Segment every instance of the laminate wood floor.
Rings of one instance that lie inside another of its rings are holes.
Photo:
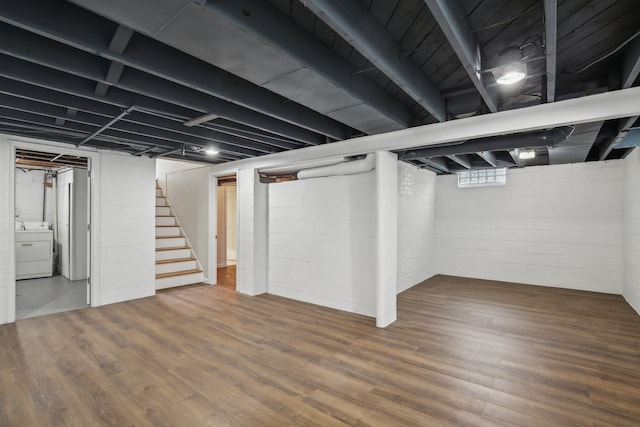
[[[233,287],[235,290],[236,284],[236,264],[231,265],[217,269],[217,284],[220,285]]]
[[[402,293],[398,298],[399,320],[386,329],[376,329],[373,319],[268,295],[253,297],[239,295],[227,286],[197,286],[165,292],[153,297],[97,308],[89,308],[24,320],[0,327],[0,426],[94,425],[130,426],[284,426],[288,425],[457,426],[640,426],[640,318],[620,296],[439,276]]]

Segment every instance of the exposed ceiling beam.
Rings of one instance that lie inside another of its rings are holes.
[[[183,127],[181,121],[149,113],[142,108],[126,117],[123,121],[180,133],[191,136],[204,138],[219,143],[235,147],[232,151],[238,151],[238,149],[249,148],[254,151],[240,151],[242,154],[255,154],[272,152],[268,148],[272,146],[288,149],[300,148],[300,145],[282,140],[264,137],[260,139],[256,136],[244,134],[236,134],[240,131],[229,130],[221,131],[213,129],[195,128],[191,129]],[[22,82],[13,81],[0,77],[0,93],[37,102],[29,104],[20,104],[13,101],[11,105],[40,110],[44,108],[40,103],[61,107],[74,106],[67,109],[67,116],[72,117],[76,116],[78,110],[97,116],[110,118],[120,113],[122,109],[82,98],[48,89],[30,85]],[[58,125],[62,125],[58,121],[62,119],[56,119]],[[69,111],[75,111],[75,114],[70,114]],[[48,112],[57,111],[49,109]],[[146,117],[140,117],[144,113]]]
[[[108,129],[124,117],[134,110],[133,105],[120,113],[108,122],[92,133],[77,144],[78,147],[85,144],[91,140],[96,136]]]
[[[434,158],[430,159],[426,158],[422,158],[420,159],[416,159],[426,165],[445,173],[450,173],[450,170],[446,163],[443,159],[439,158]]]
[[[142,102],[139,112],[134,112],[124,120],[196,136],[241,147],[262,148],[266,145],[290,149],[302,147],[302,143],[270,135],[252,128],[228,122],[212,125],[210,129],[199,127],[190,129],[183,126],[184,116],[193,114],[193,110],[183,109],[167,104],[165,108],[174,113],[170,115],[148,110],[145,106],[157,107],[156,105]],[[82,111],[105,117],[112,117],[118,114],[125,105],[144,101],[143,97],[124,99],[118,96],[120,89],[113,90],[104,101],[113,99],[113,103],[100,102],[74,94],[66,93],[40,86],[3,77],[0,77],[0,93],[61,107],[69,107],[66,114],[72,118],[78,111]],[[144,118],[139,117],[142,113],[146,114]],[[239,138],[228,138],[230,136]]]
[[[217,118],[219,117],[215,114],[210,114],[210,113],[192,119],[184,122],[184,126],[191,127],[196,126],[201,124],[212,120]]]
[[[59,42],[112,61],[120,62],[128,66],[173,82],[186,87],[221,99],[230,100],[237,104],[261,113],[312,131],[341,140],[352,136],[353,132],[349,127],[306,107],[296,103],[230,73],[164,44],[140,35],[130,41],[126,51],[120,54],[110,51],[103,41],[96,36],[96,28],[100,26],[96,21],[95,15],[70,3],[65,2],[52,4],[49,0],[30,0],[17,2],[0,2],[0,21],[10,24]],[[33,8],[47,13],[32,14]],[[75,25],[67,25],[71,21]]]
[[[123,120],[117,124],[111,120],[110,124],[112,130],[131,134],[137,137],[147,135],[160,140],[164,140],[203,147],[210,145],[216,145],[220,150],[241,155],[253,156],[277,151],[272,147],[268,147],[238,138],[232,139],[236,144],[226,143],[216,139],[206,139],[197,135],[178,133],[171,130],[153,127],[145,123],[132,122]],[[37,102],[5,95],[0,95],[1,105],[14,110],[55,119],[63,114],[63,108],[53,106]],[[79,113],[75,117],[66,119],[70,122],[90,126],[94,128],[90,133],[95,133],[95,127],[101,128],[104,132],[104,117],[88,113]],[[86,128],[78,128],[82,131]],[[68,122],[67,127],[71,128]]]
[[[0,24],[0,52],[22,60],[18,62],[12,58],[0,57],[0,74],[21,80],[27,78],[21,76],[37,74],[42,77],[41,81],[51,81],[47,86],[65,88],[70,86],[77,90],[81,87],[84,93],[87,82],[75,80],[68,82],[68,78],[55,75],[32,66],[27,66],[26,61],[95,81],[104,81],[101,59],[75,49],[69,48],[44,38],[12,27],[5,24]],[[136,70],[128,69],[116,86],[140,95],[144,95],[143,103],[139,102],[120,104],[125,107],[135,104],[150,109],[142,104],[158,104],[157,110],[164,111],[162,105],[172,104],[206,113],[215,111],[222,117],[257,128],[311,144],[325,143],[325,137],[313,132],[228,102]],[[91,93],[83,96],[101,101],[102,97],[95,96],[92,88]],[[54,85],[52,79],[58,79]],[[153,99],[163,101],[155,103]]]
[[[206,6],[229,20],[235,25],[243,30],[256,36],[278,50],[285,53],[307,67],[387,117],[404,127],[411,127],[413,120],[412,112],[404,104],[390,95],[366,76],[353,74],[356,70],[347,62],[341,58],[331,49],[325,45],[268,2],[261,0],[218,0],[207,2]]]
[[[517,148],[516,149],[510,150],[508,152],[517,167],[523,167],[524,165],[523,161],[520,158],[520,150],[521,149]]]
[[[123,25],[119,25],[108,47],[109,51],[113,52],[117,54],[122,54],[126,48],[133,34],[133,30]]]
[[[108,84],[101,82],[97,82],[96,85],[94,92],[97,96],[103,97],[106,96],[110,86]]]
[[[631,87],[640,74],[640,37],[636,37],[627,49],[622,62],[622,88],[625,89]],[[637,120],[639,116],[633,116],[619,122],[617,135],[608,142],[599,153],[599,160],[605,160],[618,143],[625,137],[630,128]]]
[[[409,56],[404,55],[400,46],[391,37],[385,29],[360,1],[326,0],[300,0],[304,5],[310,9],[321,19],[356,49],[390,79],[434,117],[439,121],[447,121],[447,113],[444,99],[439,90],[422,72]]]
[[[545,43],[546,69],[546,77],[545,81],[546,87],[546,93],[542,95],[546,97],[546,102],[555,102],[556,71],[556,59],[557,31],[557,0],[544,0]]]
[[[347,156],[360,155],[380,150],[395,151],[444,144],[476,138],[481,138],[520,132],[525,132],[623,117],[640,115],[640,86],[628,89],[610,92],[512,110],[421,126],[382,134],[365,136],[344,141],[299,149],[253,159],[241,160],[213,167],[212,173],[229,173],[241,168],[275,167],[283,164],[335,156]]]
[[[615,147],[626,135],[638,118],[638,116],[632,116],[619,120],[617,126],[617,134],[613,137],[608,140],[608,144],[607,142],[598,153],[598,160],[605,160],[613,150]],[[612,125],[616,125],[613,121]]]
[[[456,155],[476,153],[483,150],[494,151],[510,150],[518,148],[522,148],[548,146],[552,146],[567,139],[572,133],[572,128],[568,126],[564,127],[558,127],[551,130],[528,133],[510,134],[470,140],[463,143],[448,146],[430,147],[419,149],[406,151],[400,155],[401,160],[405,160],[418,159],[426,157],[438,157],[445,156],[467,168],[470,168],[470,164],[467,160],[468,166],[464,163],[465,158],[455,159]]]
[[[471,169],[471,163],[467,155],[447,155],[446,157],[463,167],[467,169]]]
[[[122,63],[115,61],[111,61],[105,80],[107,82],[97,82],[96,85],[95,94],[101,96],[105,96],[110,86],[118,82],[124,68]],[[133,30],[121,25],[117,29],[109,45],[108,50],[117,54],[121,54],[123,53],[133,34]]]
[[[499,94],[495,89],[487,87],[483,79],[483,73],[481,73],[483,62],[479,43],[472,29],[468,17],[459,0],[424,0],[462,64],[465,70],[491,112],[497,112],[499,105]]]
[[[66,115],[70,117],[74,117],[77,114],[78,110],[74,108],[67,108]],[[57,119],[56,120],[56,125],[63,126],[65,122],[65,119],[63,118],[59,118]]]
[[[70,143],[75,145],[79,140],[91,132],[94,128],[87,126],[83,126],[77,123],[73,123],[70,128],[56,126],[51,118],[34,114],[21,112],[0,107],[2,114],[2,118],[0,124],[14,127],[23,130],[23,134],[33,136],[33,130],[37,131],[37,137],[49,140],[56,140],[61,137],[66,137],[60,142]],[[128,137],[117,135],[111,130],[97,136],[95,140],[91,141],[89,145],[94,146],[100,141],[112,142],[119,145],[124,145],[137,148],[160,147],[153,138],[144,138],[129,139]]]
[[[497,167],[497,161],[496,157],[492,152],[488,151],[482,151],[475,153],[479,156],[487,163],[491,166],[493,167]]]
[[[628,88],[632,86],[640,73],[640,37],[636,37],[630,44],[626,51],[623,61],[622,68],[622,88]]]

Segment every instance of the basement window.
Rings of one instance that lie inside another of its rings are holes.
[[[462,171],[457,173],[458,181],[458,188],[491,186],[501,186],[506,185],[507,172],[507,168],[497,168],[493,169],[473,170]]]

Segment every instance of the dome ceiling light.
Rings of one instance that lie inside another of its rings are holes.
[[[523,80],[526,76],[526,64],[522,62],[522,58],[521,49],[515,45],[507,48],[500,53],[497,59],[499,65],[491,70],[498,84],[505,85],[510,85]]]

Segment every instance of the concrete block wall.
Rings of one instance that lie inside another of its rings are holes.
[[[362,174],[317,178],[269,185],[269,244],[268,249],[269,293],[370,316],[376,315],[376,265],[376,196],[374,171]],[[238,198],[240,205],[242,191],[239,183]],[[241,229],[240,246],[244,238]],[[242,245],[239,250],[240,257]]]
[[[16,188],[15,197],[15,206],[19,215],[16,219],[24,221],[43,221],[43,216],[44,196],[45,192],[44,179],[46,173],[42,170],[27,170],[26,173],[21,170],[17,169],[15,173],[15,184]]]
[[[238,292],[250,295],[256,295],[266,293],[268,288],[268,214],[268,195],[267,184],[260,183],[256,169],[240,169],[237,174],[238,243],[237,254],[236,288]]]
[[[437,246],[438,272],[443,274],[621,294],[622,288],[623,264],[623,180],[624,166],[622,161],[610,161],[535,167],[508,170],[507,186],[458,189],[456,175],[438,177],[437,186]]]
[[[149,296],[155,294],[155,160],[143,157],[124,156],[104,152],[100,154],[100,175],[96,177],[99,188],[100,202],[99,222],[94,230],[99,241],[99,269],[98,274],[100,295],[98,300],[101,305]],[[91,272],[94,277],[96,272]]]
[[[398,173],[398,199],[397,292],[399,293],[423,281],[436,274],[436,250],[435,246],[436,224],[436,175],[432,172],[417,167],[404,162],[399,162]]]
[[[640,149],[636,148],[624,161],[624,194],[625,198],[624,203],[624,274],[623,295],[632,307],[640,314]]]

